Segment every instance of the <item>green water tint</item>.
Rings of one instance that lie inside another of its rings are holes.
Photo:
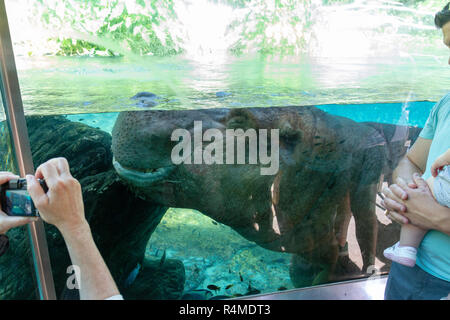
[[[216,293],[211,290],[214,295],[224,295],[231,296],[235,294],[246,294],[250,281],[252,287],[263,292],[276,292],[280,287],[293,288],[289,274],[289,267],[291,254],[271,251],[263,248],[252,242],[245,239],[232,229],[215,221],[195,210],[187,209],[171,208],[164,216],[151,238],[147,246],[146,257],[150,259],[161,259],[165,249],[167,253],[167,258],[178,259],[182,260],[185,268],[186,275],[185,292],[197,289],[206,289],[208,285],[213,284],[221,288]],[[225,289],[229,284],[233,284],[231,288]]]
[[[46,57],[31,59],[19,70],[19,77],[26,115],[34,115],[117,112],[127,110],[143,110],[149,108],[136,105],[137,101],[129,98],[142,91],[152,92],[159,97],[158,104],[150,109],[176,110],[181,109],[256,107],[352,103],[397,102],[424,100],[437,101],[450,87],[450,69],[446,68],[444,62],[425,57],[415,59],[414,63],[407,59],[394,58],[350,59],[319,59],[295,58],[285,61],[260,56],[251,58],[233,58],[222,63],[203,63],[178,57],[157,58],[153,57],[143,58],[138,62],[130,61],[125,58],[70,58]]]

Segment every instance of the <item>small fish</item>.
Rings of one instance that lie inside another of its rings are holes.
[[[240,272],[239,271],[240,281],[243,282],[244,281],[242,276]]]
[[[237,294],[233,294],[232,297],[242,297],[243,295],[239,293],[235,293]]]
[[[218,225],[218,223],[214,221],[210,221],[215,225]]]
[[[287,288],[283,286],[280,287],[276,290],[280,291],[287,290]]]
[[[124,286],[127,287],[128,287],[134,282],[138,275],[141,268],[141,265],[138,263],[136,267],[132,270],[124,282]]]
[[[230,267],[229,270],[230,275],[232,273]]]
[[[233,284],[229,284],[231,285],[228,285],[224,288],[227,290],[231,288],[232,286],[233,288]]]
[[[217,291],[220,290],[220,287],[219,287],[215,285],[211,284],[212,285],[208,285],[207,288],[211,290]]]
[[[164,263],[166,258],[166,251],[165,249],[161,258],[159,266],[161,266],[159,267],[163,266]]]

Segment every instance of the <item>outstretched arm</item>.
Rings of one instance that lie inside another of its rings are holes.
[[[56,226],[64,237],[73,265],[78,266],[80,271],[80,279],[79,286],[81,299],[98,300],[108,298],[119,294],[117,287],[108,269],[93,240],[90,228],[85,218],[81,189],[79,182],[71,176],[67,160],[62,157],[50,160],[38,167],[35,176],[27,175],[27,181],[28,191],[41,215],[43,220]],[[49,189],[46,194],[35,178],[44,178]]]

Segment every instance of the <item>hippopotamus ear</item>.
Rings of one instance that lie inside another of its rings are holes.
[[[228,115],[225,121],[226,127],[229,129],[243,129],[245,130],[251,128],[256,129],[259,127],[258,122],[255,117],[250,110],[246,109],[232,109]]]

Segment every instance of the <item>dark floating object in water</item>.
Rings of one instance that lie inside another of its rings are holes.
[[[219,287],[215,285],[211,284],[212,285],[208,285],[207,288],[211,290],[217,291],[220,290],[220,287]]]
[[[147,98],[154,98],[158,97],[153,93],[149,92],[147,92],[143,91],[145,92],[140,92],[136,94],[136,95],[131,98],[132,99],[136,99],[144,97]]]
[[[214,221],[210,221],[215,225],[218,225],[218,223]]]
[[[232,286],[233,288],[233,284],[229,284],[231,285],[228,285],[224,288],[227,290],[231,288]]]
[[[276,290],[280,291],[287,290],[287,288],[283,286],[280,287]]]
[[[155,93],[147,92],[139,92],[134,96],[130,99],[137,100],[138,100],[137,105],[137,106],[142,107],[152,107],[156,106],[161,98],[154,94]]]
[[[239,271],[240,281],[243,282],[244,281],[242,276],[240,272]]]
[[[226,97],[232,95],[230,92],[220,91],[218,92],[216,92],[216,97],[221,98]]]

